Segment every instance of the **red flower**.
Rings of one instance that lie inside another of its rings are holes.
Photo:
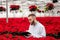
[[[21,7],[19,5],[10,5],[11,10],[17,10]]]
[[[0,7],[0,11],[6,11],[5,7]]]
[[[60,13],[60,11],[57,11],[57,13]]]
[[[40,13],[41,13],[41,10],[36,10]]]
[[[57,40],[53,37],[48,36],[44,39],[47,40]]]
[[[3,27],[4,26],[0,25],[0,32],[3,32]]]
[[[47,3],[46,8],[47,6],[48,10],[52,10],[54,8],[54,4],[52,3]]]
[[[37,6],[35,5],[31,5],[30,7],[29,5],[29,10],[32,11],[36,11],[37,10]]]

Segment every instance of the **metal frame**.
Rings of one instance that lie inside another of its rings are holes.
[[[6,9],[7,7],[6,12],[6,21],[8,24],[8,0],[6,0]]]

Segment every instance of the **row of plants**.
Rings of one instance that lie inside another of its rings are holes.
[[[45,6],[45,10],[40,10],[38,6],[36,5],[30,5],[29,7],[29,11],[32,11],[30,12],[35,11],[36,11],[40,13],[41,12],[46,12],[46,11],[54,9],[54,4],[52,3],[47,3]],[[19,10],[21,7],[18,5],[10,5],[10,11],[17,10]],[[1,6],[0,9],[0,13],[2,11],[6,11],[6,8]]]

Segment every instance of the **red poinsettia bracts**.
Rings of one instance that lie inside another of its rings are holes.
[[[37,9],[39,8],[35,5],[31,5],[30,7],[29,5],[29,11],[32,11],[30,12],[35,11],[36,11],[40,13],[43,12],[44,12],[44,11]]]
[[[41,10],[36,10],[40,13],[41,13]]]
[[[40,14],[41,12],[44,13],[44,10],[37,10]]]
[[[10,10],[19,10],[20,6],[18,5],[10,5]]]
[[[12,32],[21,32],[19,31],[26,32],[24,31],[28,30],[29,26],[29,22],[27,18],[22,19],[24,18],[9,18],[9,22],[8,23],[4,22],[7,20],[3,18],[0,19],[0,40],[18,40],[20,37],[20,40],[60,40],[60,38],[58,39],[57,39],[53,36],[47,36],[44,38],[45,37],[41,38],[37,38],[29,37],[31,38],[26,38],[23,36],[15,36],[14,38],[12,34],[7,34],[9,35],[4,34],[2,35],[1,33],[5,31]],[[60,34],[60,17],[37,17],[36,19],[41,23],[43,24],[46,30],[46,34],[47,34],[59,35]],[[58,33],[59,33],[59,34],[58,34]]]
[[[54,4],[52,3],[47,3],[46,6],[48,9],[48,10],[52,10],[54,8]]]
[[[29,5],[29,10],[32,11],[36,11],[37,10],[37,6],[35,5],[31,5],[30,7]]]
[[[6,8],[1,6],[0,9],[0,11],[6,11]]]
[[[60,13],[60,9],[59,11],[56,12],[59,13]]]

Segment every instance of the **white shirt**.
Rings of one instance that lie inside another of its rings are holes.
[[[41,23],[37,22],[38,23],[34,26],[35,25],[30,25],[29,28],[28,32],[30,32],[33,37],[38,38],[42,37],[46,37],[46,34],[45,29],[43,25]]]

